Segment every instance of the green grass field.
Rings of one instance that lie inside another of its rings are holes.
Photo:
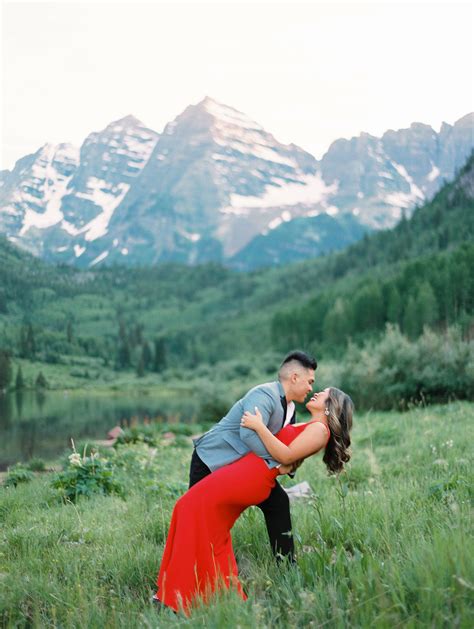
[[[192,445],[182,437],[152,449],[144,445],[122,446],[122,460],[132,461],[135,469],[126,486],[125,497],[99,496],[78,499],[77,504],[61,504],[50,485],[51,475],[43,474],[16,488],[0,488],[0,618],[3,627],[193,627],[402,627],[474,627],[474,545],[472,535],[472,446],[474,435],[474,403],[453,403],[449,405],[418,408],[408,412],[372,412],[356,416],[353,437],[353,458],[347,472],[338,479],[327,477],[320,455],[304,463],[293,482],[286,478],[285,485],[308,480],[315,496],[292,504],[297,567],[278,569],[271,556],[261,513],[253,508],[244,513],[233,530],[234,547],[249,600],[244,603],[232,593],[223,595],[211,606],[198,608],[190,619],[166,612],[159,614],[150,604],[172,507],[185,486]]]

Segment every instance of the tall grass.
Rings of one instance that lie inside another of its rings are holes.
[[[166,611],[159,614],[150,603],[174,499],[173,492],[156,489],[186,481],[191,445],[163,446],[155,469],[157,484],[131,482],[126,497],[99,496],[66,505],[59,503],[46,474],[27,484],[0,490],[0,618],[3,627],[189,627],[369,627],[470,627],[474,625],[472,602],[474,583],[472,527],[472,454],[474,405],[466,402],[416,409],[406,413],[369,413],[356,417],[352,460],[347,472],[338,479],[327,477],[320,456],[304,462],[294,481],[284,479],[286,485],[308,480],[315,495],[292,506],[295,539],[298,556],[296,567],[276,567],[270,553],[262,517],[258,509],[248,509],[234,527],[233,538],[243,584],[250,597],[244,604],[233,592],[219,596],[213,605],[197,608],[189,620]]]

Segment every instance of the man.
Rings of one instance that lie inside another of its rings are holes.
[[[293,351],[284,358],[278,373],[278,381],[262,384],[251,389],[244,397],[234,404],[225,417],[220,420],[212,429],[194,441],[195,448],[192,456],[190,470],[190,487],[215,470],[240,458],[251,451],[265,460],[269,467],[273,468],[279,465],[270,455],[255,431],[240,426],[242,415],[247,411],[254,412],[256,406],[260,410],[264,422],[274,435],[285,425],[295,422],[295,402],[304,402],[308,394],[312,392],[317,361],[311,356],[301,351]],[[277,558],[287,557],[290,561],[294,561],[294,546],[288,496],[277,481],[270,496],[257,506],[263,511],[272,550]]]

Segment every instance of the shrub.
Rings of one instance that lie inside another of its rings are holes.
[[[46,470],[46,466],[44,460],[40,458],[32,458],[28,463],[26,467],[30,470],[34,472],[42,472]]]
[[[411,341],[401,333],[397,326],[388,325],[385,333],[379,342],[369,341],[362,347],[350,346],[343,364],[341,374],[341,388],[351,394],[357,407],[387,409],[394,408],[405,409],[411,404],[428,403],[443,403],[455,399],[471,399],[474,394],[474,341],[464,341],[458,328],[449,328],[445,334],[437,334],[428,329],[415,341]]]
[[[131,443],[145,443],[151,446],[156,446],[159,441],[159,435],[156,427],[149,425],[140,425],[124,429],[122,433],[118,437],[115,443],[117,445]]]
[[[90,496],[94,494],[100,494],[104,495],[115,494],[119,495],[123,497],[124,493],[122,484],[118,480],[116,476],[116,468],[112,462],[101,458],[98,452],[92,453],[88,456],[78,454],[75,450],[69,457],[69,463],[67,467],[53,478],[52,485],[59,493],[64,500],[75,502],[79,496]]]
[[[25,483],[29,482],[35,478],[33,472],[21,464],[17,464],[9,468],[8,469],[7,476],[4,483],[5,487],[15,487],[21,483]]]

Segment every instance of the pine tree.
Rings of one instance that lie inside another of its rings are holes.
[[[418,306],[417,301],[415,297],[411,296],[409,299],[403,315],[403,330],[406,335],[413,339],[417,337],[421,331],[422,326],[420,325],[420,321],[418,313]]]
[[[11,380],[12,374],[11,357],[9,352],[5,350],[0,350],[0,393],[7,388]]]
[[[424,325],[432,326],[439,318],[439,310],[435,294],[429,282],[425,281],[421,286],[417,298],[417,307],[419,322],[419,328],[418,333],[420,333]]]
[[[353,307],[354,328],[358,332],[372,331],[382,328],[384,321],[384,307],[382,295],[379,285],[373,281],[359,290],[355,297]]]
[[[27,329],[26,336],[27,356],[31,358],[34,358],[36,353],[36,344],[32,325],[29,322]]]
[[[40,371],[36,379],[35,384],[37,389],[40,389],[47,388],[48,384],[46,379],[42,372]]]
[[[19,390],[23,389],[25,385],[23,376],[21,366],[19,366],[18,369],[15,382],[15,390]]]
[[[324,319],[323,328],[323,336],[336,345],[344,341],[347,337],[349,333],[348,324],[348,319],[345,302],[340,298],[338,298],[333,307],[329,310]]]
[[[119,320],[119,325],[117,359],[117,364],[118,368],[122,368],[129,367],[131,362],[131,355],[130,344],[125,324],[124,324],[123,320]]]
[[[166,367],[166,350],[165,343],[163,338],[155,339],[154,345],[155,349],[153,367],[153,371],[157,373],[163,371]]]
[[[142,349],[142,357],[145,370],[146,369],[150,369],[150,368],[152,361],[152,354],[148,342],[144,341],[143,340]]]
[[[391,323],[399,323],[401,318],[402,304],[400,295],[395,285],[391,284],[389,288],[388,294],[387,307],[387,320]]]
[[[137,366],[136,371],[138,377],[144,377],[145,373],[145,369],[143,357],[143,352],[140,356]]]

